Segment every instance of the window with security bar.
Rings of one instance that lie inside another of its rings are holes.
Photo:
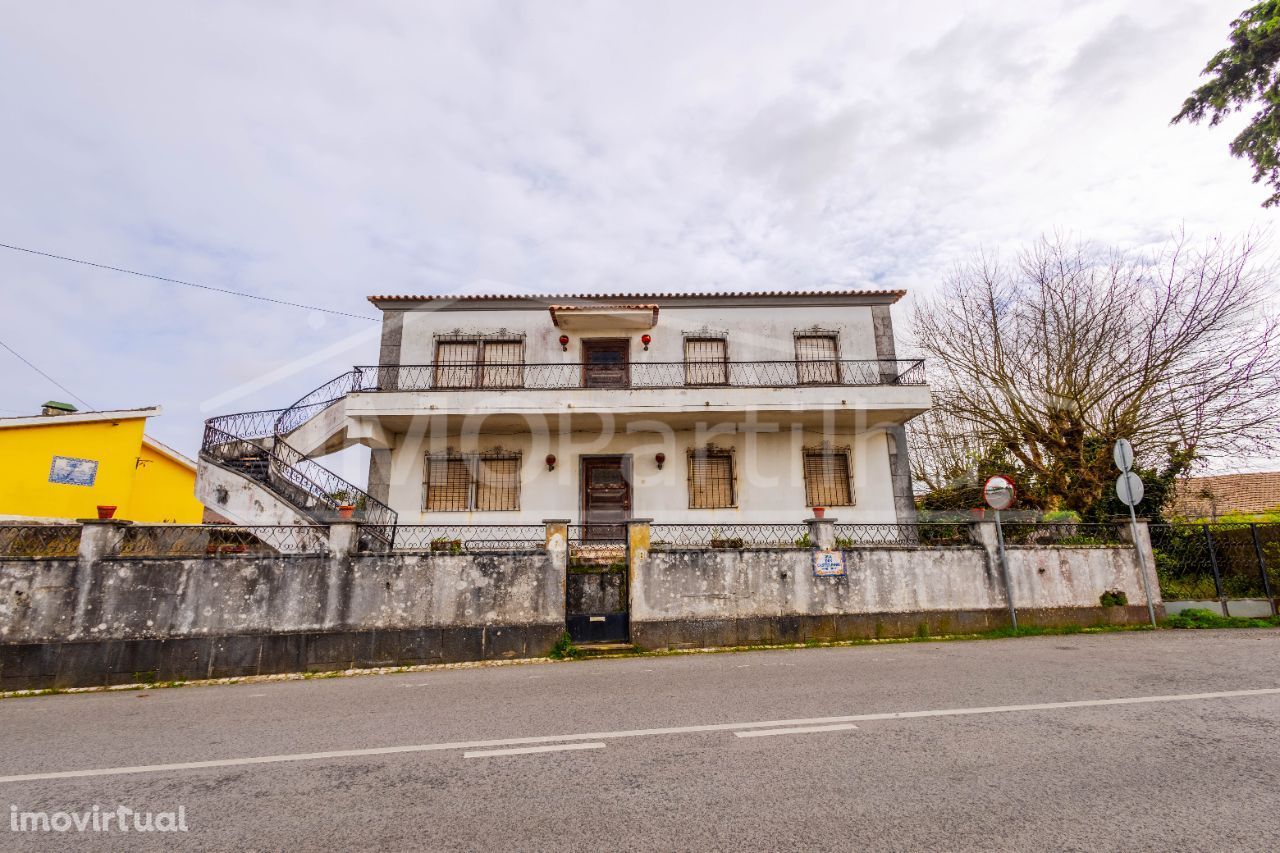
[[[424,506],[427,511],[502,511],[519,509],[521,457],[519,453],[482,453],[478,454],[428,454],[426,458],[424,491],[425,497]]]
[[[686,338],[684,347],[685,369],[685,385],[728,385],[727,341],[723,338]]]
[[[837,345],[836,335],[796,335],[795,340],[797,371],[797,380],[799,384],[839,384]]]
[[[803,453],[803,467],[807,505],[825,507],[854,505],[851,477],[850,455],[847,448],[828,449],[806,449]]]
[[[457,339],[436,341],[434,386],[442,388],[516,388],[523,386],[524,342],[520,340]]]
[[[688,455],[688,474],[689,508],[723,508],[735,506],[734,458],[731,451],[709,449],[690,451]]]

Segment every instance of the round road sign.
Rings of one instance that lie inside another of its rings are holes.
[[[1012,480],[1002,476],[994,476],[987,481],[983,488],[984,498],[989,506],[997,510],[1004,510],[1009,508],[1013,503],[1016,497],[1016,489]]]
[[[1143,482],[1137,474],[1131,471],[1126,471],[1116,480],[1116,493],[1120,500],[1125,504],[1132,507],[1138,505],[1143,499],[1145,492]]]
[[[1120,438],[1114,445],[1113,457],[1118,470],[1125,472],[1132,470],[1134,460],[1134,453],[1131,443],[1126,439]]]

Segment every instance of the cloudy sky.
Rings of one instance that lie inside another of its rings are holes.
[[[0,242],[373,317],[369,293],[662,290],[891,286],[927,293],[955,262],[982,248],[1008,249],[1052,230],[1138,247],[1154,244],[1182,226],[1198,237],[1269,224],[1248,166],[1226,153],[1231,130],[1168,124],[1244,2],[911,3],[831,2],[459,2],[447,3],[7,3],[0,35],[0,168],[4,171]],[[0,249],[0,339],[98,409],[163,404],[153,435],[193,455],[202,421],[208,414],[284,406],[350,365],[376,361],[376,323],[227,297]],[[68,395],[1,350],[0,417],[33,412],[42,400]]]

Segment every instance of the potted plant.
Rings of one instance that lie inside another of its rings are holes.
[[[812,508],[812,510],[815,518],[820,519],[825,517],[826,508],[824,507],[816,506]]]
[[[354,504],[344,503],[338,506],[337,510],[340,518],[344,520],[352,519],[355,508]]]
[[[97,505],[97,515],[100,520],[112,519],[118,507],[114,505]]]

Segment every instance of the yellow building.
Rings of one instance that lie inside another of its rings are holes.
[[[204,507],[194,496],[196,465],[188,458],[144,434],[147,418],[162,414],[159,406],[129,410],[79,412],[67,404],[49,402],[40,416],[0,418],[0,518],[30,518],[73,519],[97,516],[97,506],[116,506],[115,517],[141,522],[201,523]]]

